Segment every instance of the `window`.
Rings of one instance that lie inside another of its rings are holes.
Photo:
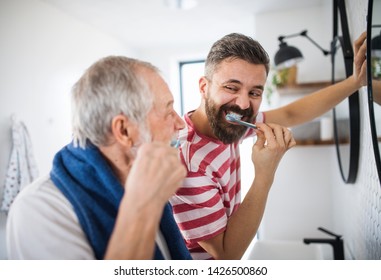
[[[199,106],[201,99],[198,86],[198,82],[200,77],[204,75],[204,68],[205,60],[193,60],[191,61],[179,62],[179,68],[180,90],[180,104],[181,116],[188,112],[195,109]]]

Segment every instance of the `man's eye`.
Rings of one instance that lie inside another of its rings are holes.
[[[237,91],[237,88],[230,86],[224,86],[224,88],[230,91]]]
[[[258,97],[262,96],[262,92],[256,91],[251,91],[249,94],[249,95],[254,97]]]
[[[170,117],[174,117],[175,115],[175,111],[172,111],[168,113],[167,116]]]

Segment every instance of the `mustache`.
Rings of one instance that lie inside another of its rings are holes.
[[[226,104],[222,106],[221,107],[220,109],[224,111],[230,111],[238,114],[243,116],[244,117],[252,117],[254,113],[253,109],[250,107],[247,109],[242,110],[239,106],[233,105],[226,105]]]

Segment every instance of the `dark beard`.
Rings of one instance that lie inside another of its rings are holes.
[[[225,112],[234,112],[243,116],[242,118],[246,117],[246,121],[252,122],[254,118],[253,114],[253,110],[251,107],[245,110],[240,109],[238,106],[224,104],[218,109],[214,103],[207,98],[205,101],[205,108],[208,119],[214,135],[221,141],[225,144],[231,144],[237,141],[242,138],[247,129],[246,127],[239,125],[232,124],[227,122],[225,118]]]

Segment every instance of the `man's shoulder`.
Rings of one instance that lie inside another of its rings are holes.
[[[51,179],[49,175],[45,175],[38,178],[30,184],[22,188],[22,189],[15,199],[11,206],[10,213],[17,212],[21,213],[30,212],[35,212],[48,210],[52,211],[51,207],[54,206],[53,209],[71,209],[70,203],[57,187],[55,185]]]
[[[39,178],[29,185],[23,188],[11,205],[7,221],[6,235],[7,237],[7,247],[9,258],[14,259],[94,259],[94,254],[82,230],[77,217],[71,204],[55,185],[48,175]]]

